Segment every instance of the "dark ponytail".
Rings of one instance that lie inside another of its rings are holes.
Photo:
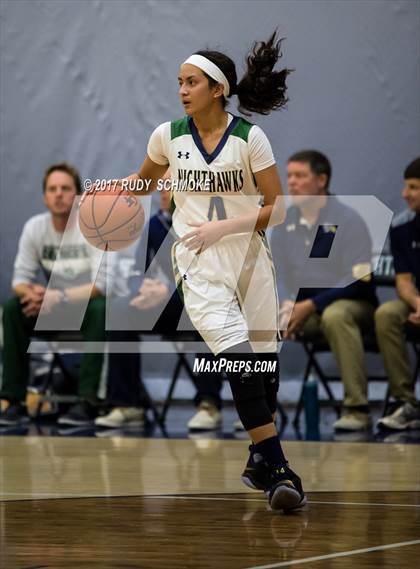
[[[291,70],[285,68],[284,70],[274,72],[273,69],[282,54],[280,50],[282,39],[276,40],[276,30],[267,42],[256,42],[253,47],[252,52],[248,55],[246,60],[247,66],[247,71],[237,86],[236,94],[239,100],[239,111],[247,115],[253,112],[265,115],[269,114],[271,110],[276,110],[282,108],[287,103],[288,99],[286,95],[286,79]]]
[[[284,106],[288,100],[286,96],[286,78],[292,70],[286,69],[274,72],[273,68],[282,55],[280,50],[282,39],[277,40],[277,31],[275,31],[267,42],[255,42],[251,52],[246,59],[247,71],[238,84],[234,61],[224,54],[216,51],[203,50],[196,53],[205,57],[217,65],[224,73],[229,83],[230,89],[230,96],[237,94],[239,103],[238,109],[242,114],[249,115],[254,112],[265,115]],[[209,81],[210,88],[218,83],[205,74]],[[226,99],[223,98],[223,105],[226,106]]]

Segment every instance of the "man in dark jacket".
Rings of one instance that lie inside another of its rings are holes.
[[[374,284],[371,277],[371,240],[366,224],[357,212],[329,194],[331,167],[328,158],[316,150],[297,152],[288,160],[288,187],[293,205],[288,209],[285,222],[273,229],[272,240],[273,261],[276,267],[280,305],[281,328],[286,328],[284,337],[324,335],[336,359],[344,385],[345,396],[342,416],[333,424],[336,430],[356,431],[369,428],[371,424],[367,395],[367,378],[364,366],[364,352],[362,333],[373,329],[373,317],[377,302]],[[333,245],[336,233],[345,249]]]
[[[420,429],[420,406],[416,399],[412,372],[410,366],[405,334],[407,328],[420,339],[420,156],[408,165],[404,173],[404,185],[401,196],[407,201],[408,210],[395,217],[390,232],[390,241],[396,276],[396,287],[399,298],[385,303],[379,307],[375,314],[377,339],[383,358],[385,367],[389,380],[390,393],[397,402],[396,409],[392,414],[379,420],[378,426],[395,430]]]

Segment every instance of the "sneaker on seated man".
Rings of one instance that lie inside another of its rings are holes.
[[[391,396],[400,403],[394,412],[378,421],[377,426],[394,430],[415,429],[420,428],[420,405],[416,400],[413,373],[411,369],[405,334],[407,330],[420,339],[420,156],[408,165],[404,173],[404,186],[401,194],[406,201],[409,209],[396,217],[390,231],[390,242],[396,276],[396,288],[399,298],[382,304],[375,313],[376,335],[389,381],[389,388]]]
[[[222,407],[221,393],[223,385],[223,375],[215,371],[211,371],[212,365],[216,361],[213,355],[205,353],[196,356],[196,363],[198,360],[202,370],[196,375],[195,384],[197,391],[194,401],[196,407],[196,411],[187,424],[189,430],[194,431],[211,431],[219,429],[222,423],[222,415],[221,411]],[[206,372],[206,366],[210,370]]]
[[[187,424],[189,431],[211,431],[219,429],[222,424],[222,404],[221,393],[223,385],[223,374],[218,372],[203,372],[197,374],[195,382],[197,390],[194,402],[196,407],[196,411]],[[205,361],[209,363],[209,370],[215,360],[211,353],[201,356]],[[238,419],[234,424],[234,431],[245,431],[242,422]]]
[[[73,405],[68,412],[59,417],[57,422],[59,425],[70,426],[84,426],[93,425],[94,421],[98,414],[99,406],[99,401],[95,400],[88,401],[90,400],[85,399]]]
[[[0,414],[0,425],[9,426],[21,426],[29,423],[30,419],[26,407],[18,401],[14,403],[12,400],[8,405]]]
[[[43,181],[43,198],[48,212],[33,216],[24,226],[19,242],[18,251],[15,261],[12,285],[14,297],[5,302],[2,316],[4,335],[3,358],[3,377],[0,398],[9,402],[9,406],[0,415],[0,425],[17,425],[26,423],[29,419],[26,408],[23,404],[26,398],[29,375],[29,360],[28,347],[36,325],[41,324],[46,336],[51,331],[62,331],[63,322],[76,313],[77,306],[83,305],[89,299],[82,322],[81,331],[84,341],[104,342],[105,336],[105,297],[106,274],[101,270],[97,273],[100,256],[99,251],[88,245],[80,231],[76,217],[72,215],[74,201],[81,192],[80,176],[75,168],[66,163],[53,164],[46,170]],[[95,401],[101,375],[103,354],[86,352],[82,357],[78,385],[78,394],[84,405],[72,409],[78,421],[92,422],[96,409]],[[48,281],[48,289],[38,281],[38,272],[43,272]]]
[[[420,428],[420,407],[409,402],[400,404],[395,411],[391,414],[378,420],[378,427],[397,431],[411,429],[415,430]]]
[[[144,426],[145,416],[145,410],[141,407],[114,407],[110,412],[105,415],[97,417],[94,424],[97,426],[110,428],[133,427],[140,428]]]
[[[370,429],[372,425],[372,421],[370,415],[365,411],[360,411],[345,409],[342,413],[339,419],[334,422],[334,430],[339,431],[358,431]]]
[[[189,430],[194,431],[211,431],[220,428],[222,421],[222,415],[219,407],[210,401],[203,399],[199,404],[196,412],[187,424]]]

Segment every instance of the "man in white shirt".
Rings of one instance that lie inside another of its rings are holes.
[[[3,377],[0,398],[8,401],[9,405],[0,415],[0,424],[5,425],[23,424],[30,421],[24,404],[29,374],[29,357],[27,349],[39,315],[55,317],[56,322],[60,322],[59,313],[90,298],[81,328],[84,341],[105,341],[105,281],[100,273],[95,281],[98,251],[86,243],[75,219],[70,217],[74,200],[81,191],[80,176],[74,167],[66,163],[51,165],[45,172],[43,183],[44,202],[48,212],[34,216],[27,221],[20,237],[18,251],[15,261],[12,285],[14,296],[4,304],[3,317],[4,339],[3,362]],[[84,424],[92,422],[96,415],[95,401],[101,374],[103,354],[85,353],[81,363],[78,390],[81,401],[58,421],[62,424]],[[54,282],[48,289],[41,284],[38,274],[41,270],[48,283],[54,269]]]

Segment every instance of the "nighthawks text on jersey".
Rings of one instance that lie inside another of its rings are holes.
[[[215,192],[238,192],[242,190],[244,183],[243,169],[233,170],[228,170],[220,172],[215,172],[204,170],[178,169],[177,180],[172,180],[176,183],[174,188],[176,191]]]

